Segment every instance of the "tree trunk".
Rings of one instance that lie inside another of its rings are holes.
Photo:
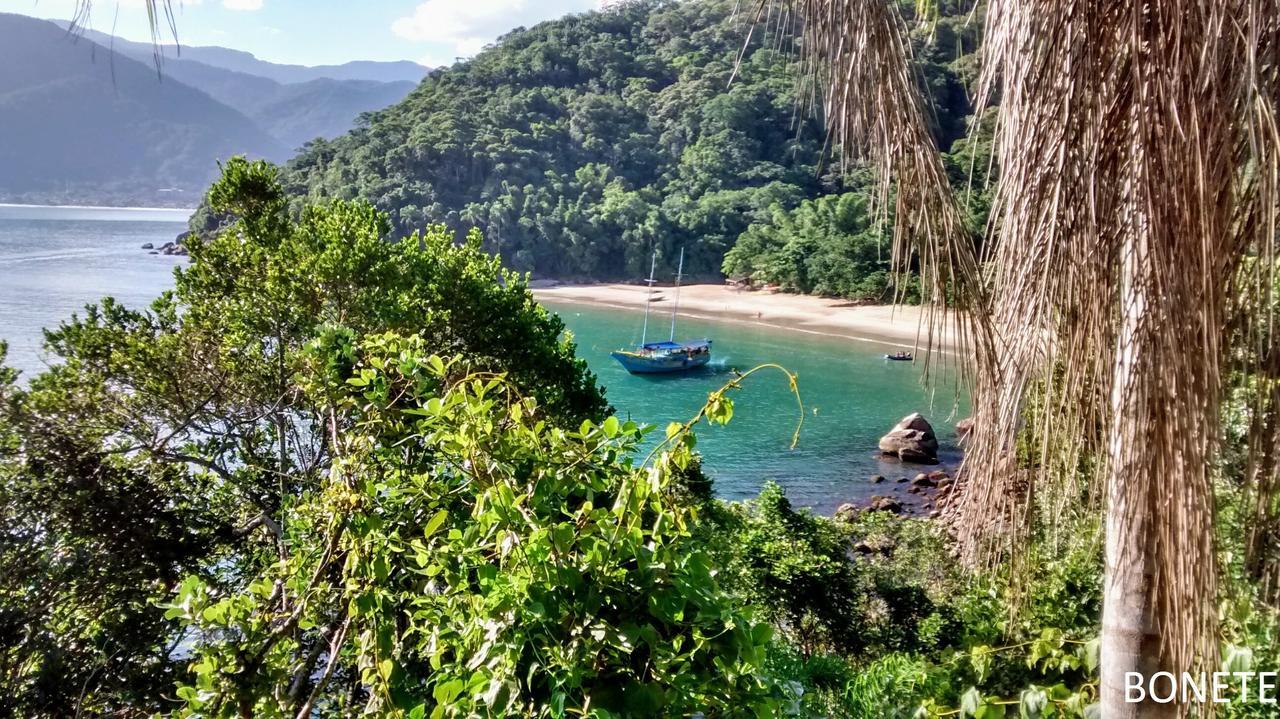
[[[1142,675],[1144,689],[1153,673],[1161,671],[1154,602],[1156,494],[1161,478],[1153,476],[1153,463],[1145,460],[1137,449],[1148,444],[1142,436],[1150,400],[1149,364],[1153,331],[1144,284],[1139,276],[1145,257],[1145,238],[1130,238],[1121,249],[1121,319],[1113,376],[1105,532],[1105,565],[1102,632],[1100,639],[1100,706],[1102,719],[1151,719],[1177,716],[1177,705],[1126,701],[1126,678],[1131,672]]]
[[[1175,704],[1160,705],[1153,702],[1131,703],[1126,701],[1126,680],[1129,673],[1139,673],[1144,691],[1151,676],[1162,669],[1158,661],[1158,637],[1153,619],[1153,605],[1150,530],[1143,506],[1134,507],[1124,504],[1133,496],[1120,485],[1138,477],[1125,477],[1114,471],[1109,480],[1109,503],[1106,521],[1106,553],[1100,659],[1101,678],[1100,691],[1101,716],[1105,719],[1150,719],[1176,716]]]

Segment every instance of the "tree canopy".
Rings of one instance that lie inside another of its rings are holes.
[[[190,241],[191,265],[176,272],[175,288],[144,309],[126,308],[108,298],[47,333],[47,348],[57,362],[21,389],[1,375],[0,496],[4,521],[3,655],[5,698],[19,714],[73,715],[77,705],[103,713],[120,706],[154,710],[173,685],[179,637],[156,607],[185,576],[196,576],[222,591],[234,590],[263,566],[287,557],[289,507],[321,486],[333,468],[336,433],[354,421],[300,388],[299,376],[349,372],[356,358],[332,352],[319,369],[309,348],[314,342],[356,341],[393,330],[417,338],[432,351],[464,357],[474,370],[502,374],[538,407],[548,426],[574,426],[609,413],[602,393],[556,319],[533,301],[521,278],[478,250],[479,237],[459,246],[443,228],[391,242],[387,219],[363,202],[340,201],[309,207],[296,222],[284,214],[286,199],[273,166],[236,159],[209,192],[210,205],[237,219],[214,239]]]
[[[751,17],[731,0],[692,3],[646,0],[515,30],[474,58],[433,72],[403,103],[366,116],[362,127],[337,140],[313,143],[289,163],[282,177],[299,208],[304,198],[363,198],[388,214],[394,226],[404,234],[440,222],[462,236],[472,227],[483,230],[486,247],[512,268],[544,277],[579,279],[632,279],[645,273],[650,252],[657,248],[660,264],[672,270],[680,248],[686,248],[686,270],[694,276],[718,277],[723,257],[752,223],[765,223],[804,200],[847,188],[842,167],[825,158],[825,133],[804,107],[796,80],[796,64],[785,50],[791,35],[751,30]],[[962,82],[977,42],[958,8],[934,26],[932,43],[920,34],[921,77],[935,99],[933,137],[945,149],[964,134],[970,108]],[[866,279],[855,275],[830,286],[837,293]],[[195,218],[195,229],[210,227],[216,220],[204,212]]]

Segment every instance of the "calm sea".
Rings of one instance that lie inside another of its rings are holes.
[[[30,374],[44,366],[41,328],[51,327],[106,295],[132,306],[142,306],[171,285],[173,268],[184,260],[174,257],[149,254],[139,247],[147,241],[158,246],[173,239],[185,229],[189,211],[45,207],[0,205],[0,338],[9,341],[9,364]]]
[[[804,407],[800,446],[787,448],[800,414],[781,374],[760,373],[735,395],[736,413],[729,427],[699,429],[699,448],[720,495],[734,500],[755,495],[763,482],[772,479],[786,487],[793,502],[827,512],[843,502],[901,489],[892,481],[919,469],[879,461],[874,453],[877,440],[896,420],[913,411],[922,411],[934,422],[944,446],[944,465],[957,462],[952,425],[968,409],[962,406],[953,417],[954,392],[943,375],[931,393],[921,385],[917,366],[883,361],[884,346],[772,329],[726,321],[681,320],[678,335],[683,338],[713,338],[716,358],[707,370],[688,376],[650,377],[628,375],[607,354],[640,339],[642,312],[559,304],[551,306],[574,332],[580,352],[607,389],[609,399],[622,416],[661,426],[693,417],[709,393],[732,378],[731,369],[745,370],[763,363],[779,363],[797,374]],[[40,333],[105,295],[131,306],[141,307],[172,284],[172,269],[184,260],[141,251],[141,243],[164,244],[184,229],[187,212],[175,211],[0,206],[0,338],[10,342],[9,364],[31,374],[44,366]],[[885,485],[871,485],[867,478],[878,473],[890,479]]]

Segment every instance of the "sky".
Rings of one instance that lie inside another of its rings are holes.
[[[598,7],[601,0],[172,0],[178,42],[184,45],[216,45],[251,52],[261,60],[304,65],[339,64],[353,60],[411,60],[430,66],[451,64],[455,59],[471,56],[507,30]],[[131,40],[151,40],[144,0],[93,0],[87,26]],[[0,11],[51,19],[72,19],[80,0],[0,0]],[[162,41],[173,42],[172,35],[165,29]]]

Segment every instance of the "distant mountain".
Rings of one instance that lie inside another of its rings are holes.
[[[319,79],[419,83],[429,73],[429,68],[410,61],[354,61],[338,65],[307,66],[275,63],[262,60],[247,52],[216,46],[161,45],[160,49],[166,61],[185,60],[272,80],[282,84],[301,83]],[[150,62],[155,49],[154,45],[115,38],[108,34],[92,30],[79,30],[85,37],[136,59],[144,57]]]
[[[318,79],[303,83],[283,85],[271,100],[255,105],[245,105],[245,112],[258,122],[260,126],[291,149],[299,149],[306,143],[319,137],[330,139],[340,136],[351,130],[360,114],[369,111],[382,109],[400,102],[416,87],[416,83],[404,82],[384,83],[356,80]]]
[[[15,14],[0,14],[0,157],[0,196],[25,199],[56,197],[74,201],[121,197],[142,198],[144,202],[168,196],[178,204],[193,204],[216,173],[216,161],[238,153],[283,160],[291,149],[241,112],[180,81],[158,77],[154,67],[118,54],[114,56],[86,38],[75,38],[53,23]]]
[[[376,62],[353,62],[335,66],[308,67],[276,64],[258,60],[248,53],[217,47],[181,47],[180,55],[173,46],[161,46],[162,59],[157,74],[191,86],[240,111],[255,121],[288,149],[297,149],[317,137],[332,138],[347,133],[362,113],[387,107],[404,99],[424,76],[427,69],[414,63]],[[112,51],[156,68],[155,46],[121,39],[97,31],[83,30],[83,37]],[[407,78],[383,81],[376,77]]]
[[[158,72],[151,44],[124,41],[95,31],[68,33],[66,24],[0,12],[0,201],[83,202],[98,204],[195,204],[217,171],[216,161],[238,153],[281,161],[313,139],[338,137],[352,128],[361,114],[401,102],[415,87],[427,69],[412,63],[355,62],[333,67],[307,68],[260,61],[247,53],[221,48],[183,48],[181,57],[164,57]]]

